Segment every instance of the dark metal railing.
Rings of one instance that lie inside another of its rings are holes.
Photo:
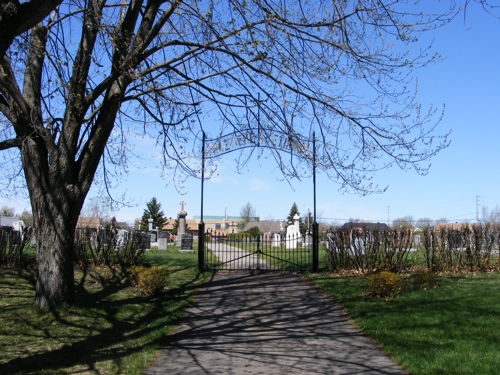
[[[232,235],[226,236],[221,232],[209,232],[204,235],[204,246],[203,265],[205,270],[255,270],[278,271],[305,271],[313,269],[313,250],[312,237],[310,242],[306,243],[304,238],[299,235],[289,236],[280,235],[255,237]]]

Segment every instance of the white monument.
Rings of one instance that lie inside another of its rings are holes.
[[[272,247],[280,247],[281,243],[281,235],[278,233],[274,233],[272,239]]]
[[[183,201],[181,202],[180,203],[181,207],[181,211],[178,212],[178,225],[176,239],[176,247],[181,247],[181,245],[182,235],[186,233],[186,219],[187,213],[184,209],[184,205],[187,204]]]
[[[301,239],[300,229],[299,220],[300,222],[300,217],[296,214],[293,218],[294,223],[293,224],[288,226],[287,228],[286,239],[286,249],[295,249],[297,246],[298,241]]]

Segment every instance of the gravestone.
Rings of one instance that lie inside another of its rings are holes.
[[[312,248],[313,237],[311,233],[306,233],[305,238],[305,240],[303,244],[303,248]]]
[[[132,234],[132,240],[137,242],[139,250],[140,249],[150,249],[150,238],[148,234],[143,232],[137,231],[133,231]]]
[[[271,232],[265,232],[262,237],[262,242],[265,243],[271,243],[272,237],[272,236]]]
[[[281,235],[277,233],[275,233],[273,234],[272,243],[272,247],[280,247],[281,243]]]
[[[119,248],[123,247],[126,243],[128,241],[129,233],[127,230],[121,229],[120,231],[119,229],[117,233],[116,246]]]
[[[294,232],[290,232],[289,234],[287,230],[286,241],[286,249],[295,249],[297,248],[298,240],[298,235]]]
[[[416,234],[418,235],[415,235],[414,240],[414,246],[417,247],[421,244],[421,238],[420,234]]]
[[[154,232],[149,232],[150,240],[151,243],[156,243],[157,241],[157,233],[153,231]]]
[[[163,251],[167,250],[168,245],[168,241],[170,233],[166,231],[160,231],[158,234],[158,250],[163,250]]]
[[[181,237],[181,247],[180,251],[183,252],[193,252],[193,235],[189,233],[187,234],[182,234]]]
[[[180,203],[181,207],[181,211],[179,211],[178,216],[178,226],[176,240],[176,247],[182,248],[182,235],[186,233],[186,219],[187,213],[184,209],[184,205],[187,204],[183,201]]]
[[[287,227],[286,242],[286,249],[294,249],[296,248],[298,243],[301,238],[299,223],[300,218],[297,214],[293,217],[294,223],[290,225]]]

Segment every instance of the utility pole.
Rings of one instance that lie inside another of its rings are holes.
[[[479,198],[480,198],[477,194],[476,196],[476,222],[479,223],[478,211],[479,203]]]
[[[307,231],[309,234],[310,230],[310,221],[309,223],[310,211],[308,207],[307,223]]]
[[[387,215],[387,219],[388,217],[387,221],[387,225],[390,226],[390,207],[388,204],[387,210],[388,208]]]

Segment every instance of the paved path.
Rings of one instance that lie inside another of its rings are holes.
[[[272,266],[268,264],[265,260],[259,259],[257,255],[252,254],[251,252],[245,251],[239,248],[222,243],[207,243],[206,245],[219,260],[224,264],[222,268],[226,270],[240,270],[245,269],[252,270],[271,270]]]
[[[186,312],[181,323],[168,338],[164,346],[158,353],[155,363],[145,371],[145,375],[162,374],[226,374],[230,375],[273,374],[401,374],[406,373],[382,352],[372,341],[363,336],[347,322],[340,309],[333,301],[297,276],[277,273],[244,273],[231,272],[218,274],[201,289],[194,303]]]

